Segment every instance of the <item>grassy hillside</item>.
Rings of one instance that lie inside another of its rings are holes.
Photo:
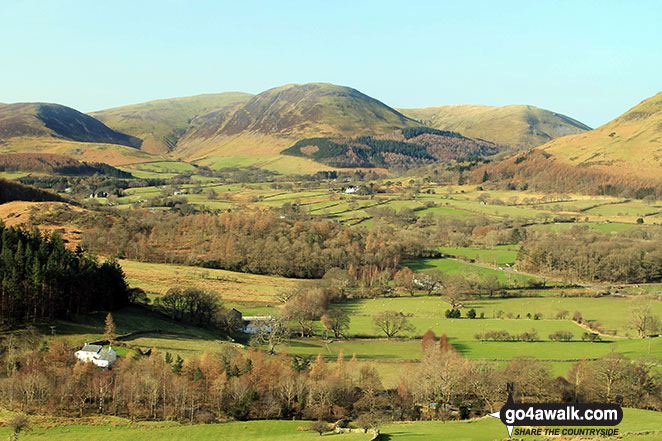
[[[647,99],[612,121],[592,131],[555,140],[540,148],[565,163],[584,168],[622,175],[632,175],[644,178],[659,179],[662,161],[662,106],[662,92]]]
[[[476,183],[482,181],[486,175],[498,185],[533,188],[544,191],[581,192],[592,194],[624,195],[640,199],[650,194],[662,194],[661,168],[662,160],[662,92],[644,101],[616,119],[592,131],[560,138],[537,148],[474,170],[472,175]]]
[[[315,137],[377,135],[386,134],[398,128],[419,126],[416,122],[377,100],[351,88],[323,83],[281,86],[261,93],[229,112],[223,111],[212,112],[195,120],[194,126],[179,142],[176,152],[181,157],[200,158],[213,154],[219,155],[238,154],[272,154],[277,153],[301,139]]]
[[[60,196],[45,191],[33,189],[48,196],[56,198],[51,200],[45,199],[41,202],[17,200],[0,204],[0,220],[8,227],[23,225],[24,227],[38,226],[39,230],[50,234],[54,231],[58,231],[65,242],[66,246],[73,249],[81,242],[82,232],[76,222],[77,218],[87,211],[81,207],[64,202],[59,202]],[[53,219],[48,221],[42,221],[39,217]],[[32,188],[27,186],[23,187]]]
[[[467,136],[484,139],[503,145],[511,146],[517,148],[528,148],[543,144],[558,137],[585,132],[591,128],[580,122],[561,114],[527,105],[511,105],[502,107],[477,105],[449,105],[435,107],[412,109],[400,109],[402,113],[427,125],[438,129],[455,131]]]
[[[178,140],[191,126],[195,118],[210,112],[222,112],[248,100],[252,95],[238,92],[211,94],[159,100],[98,111],[90,114],[114,129],[134,136],[143,139],[142,150],[151,153],[165,153],[174,149]]]
[[[62,105],[43,103],[18,103],[0,106],[0,139],[6,139],[18,137],[51,137],[81,142],[92,142],[123,145],[131,147],[140,147],[141,141],[137,138],[113,130],[94,118]]]

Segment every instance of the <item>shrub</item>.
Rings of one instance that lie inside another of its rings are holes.
[[[311,431],[318,432],[320,436],[325,432],[329,431],[329,424],[324,421],[313,421],[309,423],[308,428]]]
[[[531,331],[520,334],[518,338],[520,341],[527,342],[537,341],[538,339],[538,334],[536,329],[531,329]]]
[[[599,334],[591,333],[587,332],[582,335],[582,341],[597,342],[601,341],[601,338]]]
[[[445,313],[445,317],[448,318],[461,318],[461,311],[458,309],[455,309],[451,310],[446,310]]]
[[[568,331],[557,331],[552,334],[549,335],[549,339],[553,341],[564,341],[566,342],[571,340],[573,336],[573,333]]]
[[[477,315],[476,312],[477,311],[473,308],[471,308],[467,313],[467,318],[471,319],[475,319]]]

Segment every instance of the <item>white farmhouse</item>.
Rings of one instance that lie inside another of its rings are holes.
[[[110,367],[117,358],[116,352],[111,347],[105,348],[103,346],[85,343],[82,349],[76,352],[75,355],[77,359],[83,362],[92,362],[97,366],[106,368]]]

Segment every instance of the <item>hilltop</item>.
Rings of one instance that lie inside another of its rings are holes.
[[[478,105],[447,105],[443,106],[413,109],[398,109],[405,115],[433,128],[455,131],[467,136],[486,140],[517,149],[529,148],[534,147],[563,136],[585,132],[591,128],[580,122],[564,115],[547,110],[527,105],[511,105],[502,107]]]
[[[285,85],[262,92],[230,111],[221,110],[198,117],[193,123],[194,127],[181,138],[175,152],[181,157],[200,158],[213,154],[270,154],[279,153],[297,141],[305,138],[342,136],[343,137],[384,135],[405,127],[413,127],[421,125],[381,102],[352,88],[323,83]]]
[[[243,102],[247,101],[253,95],[239,92],[223,93],[157,100],[98,111],[89,114],[116,130],[132,135],[142,140],[141,149],[149,153],[161,154],[166,153],[174,149],[180,137],[192,127],[193,122],[196,118],[211,112],[224,112]]]

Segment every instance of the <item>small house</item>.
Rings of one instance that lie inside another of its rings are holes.
[[[262,332],[271,332],[272,325],[271,324],[274,319],[270,316],[244,316],[243,318],[244,328],[243,332],[249,334],[256,334]]]
[[[116,361],[117,357],[115,350],[110,346],[106,348],[100,345],[97,345],[85,343],[82,349],[76,352],[75,355],[77,359],[83,362],[91,362],[100,367],[107,368],[112,366],[112,363]]]

